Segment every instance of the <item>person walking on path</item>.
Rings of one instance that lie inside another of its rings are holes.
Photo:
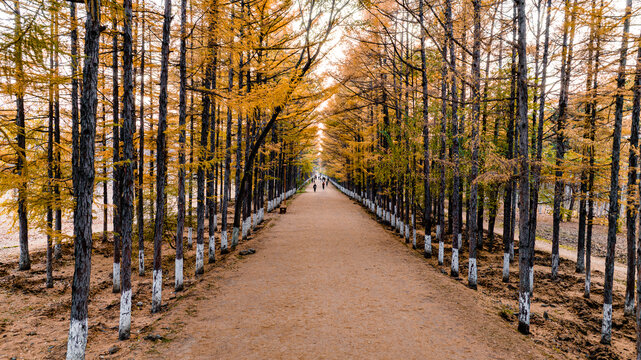
[[[323,191],[325,187],[325,183],[323,180],[322,185],[322,186]]]
[[[317,185],[314,183],[313,187],[314,191],[315,193],[316,191]]]

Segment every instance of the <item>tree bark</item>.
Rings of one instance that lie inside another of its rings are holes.
[[[156,213],[154,235],[154,264],[152,290],[152,301],[151,312],[154,313],[161,311],[162,295],[162,241],[164,225],[165,207],[164,208],[165,196],[166,166],[166,147],[165,132],[167,128],[167,84],[168,78],[169,56],[170,27],[172,18],[171,13],[171,0],[165,0],[164,5],[163,35],[161,49],[161,65],[160,84],[159,111],[158,132],[156,145],[157,157],[156,164],[157,168],[156,191]]]
[[[619,210],[618,196],[619,188],[620,149],[624,99],[623,98],[623,89],[625,85],[625,74],[628,46],[628,42],[631,12],[632,0],[627,0],[624,18],[623,32],[622,41],[617,79],[617,93],[615,97],[615,113],[612,148],[612,160],[610,182],[609,204],[608,215],[608,235],[605,270],[604,291],[603,319],[601,333],[601,344],[610,344],[611,340],[612,314],[612,292],[614,272],[614,255],[616,243],[616,233]]]
[[[134,209],[134,140],[133,135],[135,131],[133,81],[132,27],[132,0],[123,0],[124,13],[123,36],[123,121],[121,133],[123,144],[123,164],[121,168],[121,188],[120,209],[122,238],[122,276],[120,310],[119,335],[120,340],[130,339],[132,294],[131,289],[132,228]]]
[[[75,260],[72,290],[71,315],[66,357],[69,360],[74,359],[84,359],[88,330],[87,310],[91,269],[92,229],[92,211],[94,180],[95,133],[97,98],[97,83],[100,29],[100,0],[92,0],[86,2],[87,15],[85,25],[85,59],[83,71],[83,79],[80,126],[78,134],[78,147],[76,165],[73,178],[76,199],[74,211],[74,252]],[[75,7],[72,2],[72,19],[75,18]]]

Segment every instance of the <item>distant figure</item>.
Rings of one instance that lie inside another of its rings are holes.
[[[323,191],[325,187],[325,183],[323,180],[322,185],[322,186]]]
[[[314,183],[313,187],[314,191],[315,193],[317,188],[317,187],[318,186]]]

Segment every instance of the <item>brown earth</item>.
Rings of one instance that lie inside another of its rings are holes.
[[[151,287],[150,275],[143,278],[133,275],[132,339],[124,342],[117,341],[118,295],[111,293],[111,244],[95,242],[89,315],[90,334],[87,358],[422,358],[445,359],[631,358],[634,350],[634,322],[623,317],[622,284],[615,286],[613,347],[607,348],[598,345],[602,295],[602,274],[594,272],[592,300],[582,298],[582,277],[573,273],[574,264],[562,260],[560,281],[549,280],[544,253],[537,253],[531,336],[520,335],[515,328],[517,265],[513,265],[510,284],[501,283],[501,254],[482,251],[479,255],[479,291],[466,288],[467,258],[461,257],[461,278],[453,279],[441,273],[449,268],[449,251],[446,247],[446,263],[439,267],[435,258],[427,260],[374,220],[372,216],[331,188],[298,195],[285,215],[269,214],[264,229],[254,234],[254,238],[241,243],[238,250],[251,247],[258,251],[255,255],[241,256],[235,252],[206,267],[205,276],[193,278],[194,251],[187,251],[185,258],[186,290],[178,295],[173,292],[173,250],[165,247],[163,311],[154,315],[149,314]],[[34,270],[18,273],[15,262],[0,266],[0,302],[6,309],[0,316],[0,358],[15,356],[19,358],[63,358],[68,324],[73,250],[66,246],[62,261],[56,264],[54,289],[44,289],[44,261],[42,252],[34,256]]]

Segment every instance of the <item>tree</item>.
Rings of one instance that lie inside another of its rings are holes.
[[[170,32],[171,19],[171,0],[165,0],[164,6],[163,35],[162,39],[161,56],[160,90],[159,103],[159,114],[157,144],[156,148],[157,152],[156,205],[156,213],[154,233],[154,261],[152,291],[152,313],[160,312],[161,307],[162,295],[162,241],[165,211],[164,207],[165,193],[166,169],[166,147],[165,132],[167,128],[167,92]]]
[[[95,130],[97,102],[97,84],[100,26],[100,0],[94,0],[86,2],[85,39],[85,53],[80,121],[79,127],[77,160],[74,167],[73,179],[76,201],[74,212],[74,248],[75,260],[72,290],[71,317],[67,348],[67,360],[84,359],[88,333],[87,310],[91,268],[92,230],[92,211],[94,180]],[[72,2],[72,14],[75,14],[75,7]]]
[[[612,312],[612,291],[614,272],[614,253],[616,242],[616,230],[619,213],[618,195],[619,189],[619,180],[621,131],[623,114],[623,95],[621,92],[625,84],[625,70],[627,58],[629,32],[632,2],[631,0],[627,0],[624,18],[622,41],[620,52],[619,68],[617,78],[617,93],[615,96],[615,104],[614,125],[612,147],[612,159],[610,183],[608,219],[608,231],[604,288],[603,319],[601,333],[601,343],[606,344],[610,344],[611,340]]]

